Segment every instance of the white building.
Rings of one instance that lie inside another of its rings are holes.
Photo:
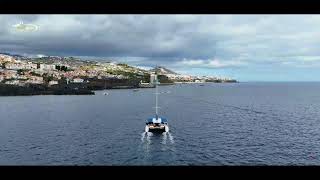
[[[56,65],[48,64],[40,64],[40,70],[48,71],[55,70],[56,69]]]
[[[37,64],[33,64],[30,62],[26,63],[7,63],[5,66],[6,69],[18,70],[19,69],[26,69],[28,70],[37,69]]]
[[[157,80],[157,75],[155,74],[150,74],[150,84],[156,84]]]
[[[29,69],[29,70],[33,69],[37,69],[37,64],[33,64],[32,62],[28,62],[25,66],[25,69]]]
[[[19,85],[19,80],[14,80],[10,81],[6,81],[5,84],[14,85]]]
[[[4,78],[7,79],[15,79],[19,76],[17,76],[17,71],[15,70],[6,70],[2,73],[4,73]]]
[[[23,80],[27,80],[29,78],[27,76],[23,75],[17,75],[17,79]]]
[[[54,80],[50,81],[49,82],[50,87],[52,85],[54,85],[58,84],[58,81],[52,81]]]
[[[6,69],[16,70],[21,69],[25,69],[22,67],[25,67],[21,64],[15,63],[7,63],[5,66]]]
[[[85,81],[83,79],[79,78],[75,78],[74,80],[73,78],[73,83],[83,83]]]

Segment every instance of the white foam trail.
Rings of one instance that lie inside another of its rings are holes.
[[[149,140],[152,135],[153,137],[153,133],[151,132],[147,132],[147,137],[149,137]]]
[[[141,140],[143,143],[146,135],[146,132],[143,132],[141,135]]]
[[[162,144],[166,144],[167,139],[168,137],[167,138],[167,133],[165,132],[163,133],[162,134]]]
[[[174,143],[174,141],[173,137],[169,131],[168,133],[169,139],[172,144]]]
[[[145,148],[147,157],[149,156],[150,150],[151,139],[152,133],[148,132],[145,134],[147,135],[146,138],[146,142],[143,144],[145,144]]]
[[[150,138],[153,134],[150,132],[143,132],[141,135],[141,141],[144,142],[145,142],[145,138],[147,143],[148,141],[150,144],[151,140],[150,142]]]
[[[149,162],[150,155],[150,151],[151,137],[153,134],[150,132],[143,132],[141,135],[141,142],[140,146],[142,149],[144,157],[144,161],[147,162]]]

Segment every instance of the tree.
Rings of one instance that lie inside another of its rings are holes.
[[[61,70],[63,71],[67,71],[69,69],[65,66],[61,66]]]
[[[159,82],[162,83],[172,83],[174,82],[167,77],[168,76],[162,75],[158,75]]]
[[[33,72],[30,72],[30,75],[35,76],[41,77],[41,75],[37,73]]]
[[[56,69],[60,71],[61,70],[61,66],[60,65],[56,65]]]
[[[142,81],[146,83],[150,83],[150,74],[145,73],[142,79]]]
[[[43,79],[45,83],[48,83],[54,79],[55,78],[51,75],[49,75],[46,73],[42,75]]]
[[[18,69],[17,72],[19,75],[23,75],[24,73],[25,72],[21,69]]]

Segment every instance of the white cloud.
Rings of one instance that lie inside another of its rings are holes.
[[[194,66],[199,66],[200,64],[200,66],[204,64],[205,63],[204,60],[190,60],[184,59],[180,62],[177,62],[181,64],[181,65]]]
[[[134,66],[140,69],[147,70],[149,70],[153,68],[154,67],[146,66]]]
[[[189,59],[191,60],[185,59],[181,60],[183,61],[179,61],[174,65],[177,67],[183,67],[200,68],[222,68],[237,67],[246,65],[247,63],[239,61],[224,61],[216,59],[210,59],[204,60],[198,59],[200,60],[195,60]]]
[[[41,54],[37,54],[36,57],[41,58],[41,57],[45,57],[46,55]]]
[[[245,63],[238,61],[222,61],[215,59],[210,61],[209,60],[208,66],[214,68],[232,67],[235,67],[244,65]]]

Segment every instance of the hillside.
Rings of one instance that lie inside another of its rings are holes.
[[[174,74],[177,75],[179,74],[175,72],[166,68],[161,66],[158,66],[148,71],[153,72],[155,72],[162,75],[170,74]]]
[[[3,68],[14,70],[16,70],[15,74],[19,74],[17,70],[24,69],[25,73],[27,79],[34,78],[33,73],[53,76],[55,80],[65,77],[69,79],[74,79],[79,77],[84,78],[95,78],[99,79],[103,78],[112,79],[127,79],[136,82],[136,81],[149,82],[151,73],[157,73],[161,78],[159,76],[160,82],[164,83],[179,82],[231,82],[236,81],[229,78],[225,78],[210,76],[202,76],[182,75],[175,72],[162,66],[157,66],[150,70],[141,69],[124,63],[120,63],[117,61],[104,60],[98,61],[89,60],[72,57],[51,56],[35,57],[27,57],[18,55],[10,56],[1,56],[2,58],[0,62]],[[10,79],[15,79],[16,75],[6,72],[8,76],[13,77]],[[0,77],[0,78],[4,80],[4,75]]]

